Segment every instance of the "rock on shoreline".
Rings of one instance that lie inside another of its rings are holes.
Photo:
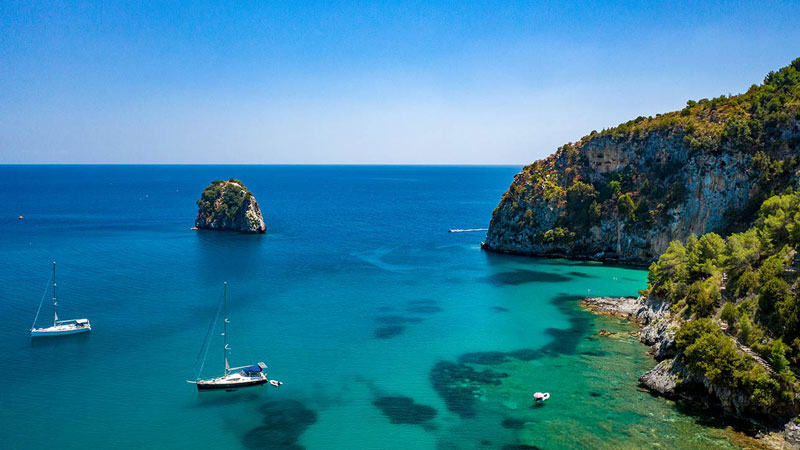
[[[668,359],[660,362],[652,369],[639,377],[638,381],[642,386],[646,387],[651,391],[666,397],[671,398],[677,397],[676,392],[680,378],[679,373],[674,366],[674,360]]]
[[[618,298],[602,297],[589,297],[581,300],[581,305],[595,313],[608,315],[625,318],[633,321],[641,325],[646,325],[663,316],[667,306],[666,302],[653,301],[646,297],[641,296],[639,297],[622,297]]]
[[[204,189],[201,198],[197,201],[198,213],[195,223],[196,228],[201,229],[235,231],[245,233],[266,233],[266,227],[258,204],[252,192],[248,191],[242,182],[233,178],[227,181],[216,180]]]
[[[630,320],[640,325],[639,338],[642,343],[650,347],[650,352],[656,360],[660,361],[675,356],[675,343],[674,338],[677,327],[669,320],[669,303],[652,299],[648,297],[641,296],[636,298],[632,297],[613,298],[605,297],[592,297],[581,300],[581,306],[595,313],[619,317]]]

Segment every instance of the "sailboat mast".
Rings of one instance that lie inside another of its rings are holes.
[[[52,301],[53,299],[54,317],[54,326],[58,325],[57,324],[58,319],[57,312],[57,307],[56,286],[57,288],[56,279],[56,264],[57,263],[53,262],[53,294]]]
[[[228,359],[227,328],[228,319],[227,316],[227,282],[224,282],[224,290],[223,311],[224,323],[223,327],[224,345],[223,349],[224,351],[224,370],[223,375],[226,376],[228,375]]]

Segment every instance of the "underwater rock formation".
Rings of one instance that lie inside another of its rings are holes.
[[[441,361],[435,365],[431,372],[431,381],[435,390],[443,398],[448,409],[463,418],[473,417],[475,413],[475,403],[480,396],[484,385],[500,385],[502,379],[508,377],[508,374],[494,371],[489,369],[480,372],[465,363],[454,363],[446,361]]]
[[[385,416],[389,418],[390,422],[394,424],[423,424],[433,419],[437,413],[434,408],[426,405],[416,404],[412,398],[401,396],[387,396],[376,399],[372,404],[379,408]]]
[[[244,448],[260,450],[304,450],[304,446],[298,444],[299,439],[307,427],[317,422],[317,416],[315,412],[309,409],[301,402],[294,400],[278,400],[268,402],[262,405],[258,410],[263,416],[262,425],[251,430],[244,435],[241,442]]]
[[[372,336],[377,339],[388,339],[399,335],[404,332],[406,327],[403,325],[389,325],[376,328]]]

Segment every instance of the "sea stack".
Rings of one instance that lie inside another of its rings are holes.
[[[195,223],[196,228],[200,229],[234,231],[245,233],[266,233],[266,227],[258,203],[253,195],[240,180],[232,178],[227,181],[218,180],[214,181],[204,189],[201,198],[197,201],[198,213]]]

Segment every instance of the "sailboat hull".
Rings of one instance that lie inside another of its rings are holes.
[[[74,334],[83,333],[91,331],[91,327],[69,327],[57,326],[55,327],[32,329],[30,332],[32,337],[45,337],[67,335]]]
[[[227,390],[258,386],[268,383],[266,379],[256,379],[254,380],[241,381],[224,383],[207,383],[199,382],[196,384],[198,391]]]

